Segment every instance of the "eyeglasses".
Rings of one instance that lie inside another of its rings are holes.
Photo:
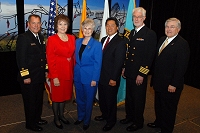
[[[140,19],[144,17],[142,16],[134,16],[133,14],[133,19]]]
[[[177,28],[177,26],[165,26],[166,29],[173,29]]]

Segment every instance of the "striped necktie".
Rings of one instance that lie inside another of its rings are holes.
[[[110,40],[110,37],[108,37],[104,46],[103,50],[106,48]]]
[[[39,37],[37,34],[36,38],[41,45]]]
[[[168,44],[168,38],[167,38],[164,43],[161,47],[159,52],[159,56],[160,54],[163,50]]]

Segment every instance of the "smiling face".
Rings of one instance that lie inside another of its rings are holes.
[[[179,26],[178,28],[178,23],[175,21],[170,21],[166,23],[165,28],[165,32],[166,36],[170,38],[178,34],[180,30]]]
[[[82,30],[84,37],[88,37],[92,36],[93,32],[93,28],[92,25],[88,24],[87,24],[81,28],[84,28]]]
[[[107,35],[111,36],[112,35],[116,33],[117,33],[118,29],[118,28],[114,20],[109,20],[108,22],[107,20],[106,27],[106,31]]]
[[[67,32],[68,26],[66,21],[62,20],[58,20],[57,29],[58,33],[65,34]]]
[[[30,31],[31,31],[35,34],[36,34],[40,31],[41,27],[41,21],[39,17],[32,16],[29,21],[28,23],[28,27]]]

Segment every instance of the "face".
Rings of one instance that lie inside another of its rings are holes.
[[[40,18],[32,16],[30,19],[29,23],[28,21],[28,26],[29,30],[33,32],[35,34],[36,34],[40,31],[41,27],[41,23]]]
[[[138,28],[144,24],[144,21],[146,17],[144,16],[143,16],[142,12],[135,11],[133,14],[133,22],[135,27]]]
[[[106,27],[106,31],[107,35],[111,36],[112,35],[116,33],[117,33],[118,29],[117,25],[116,25],[114,20],[110,20],[108,21],[107,22]]]
[[[83,26],[82,32],[83,32],[84,37],[88,37],[92,36],[93,30],[92,26],[88,25],[84,25],[86,26]]]
[[[166,36],[170,38],[178,34],[180,30],[178,27],[178,25],[176,21],[171,21],[167,22],[167,23],[165,27],[165,32]]]
[[[57,30],[58,32],[57,33],[65,34],[67,30],[68,26],[66,21],[60,20],[58,20]]]

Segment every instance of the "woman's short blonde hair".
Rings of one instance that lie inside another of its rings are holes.
[[[92,30],[94,30],[95,26],[94,20],[89,18],[87,18],[81,23],[82,29],[86,26],[91,26]]]

